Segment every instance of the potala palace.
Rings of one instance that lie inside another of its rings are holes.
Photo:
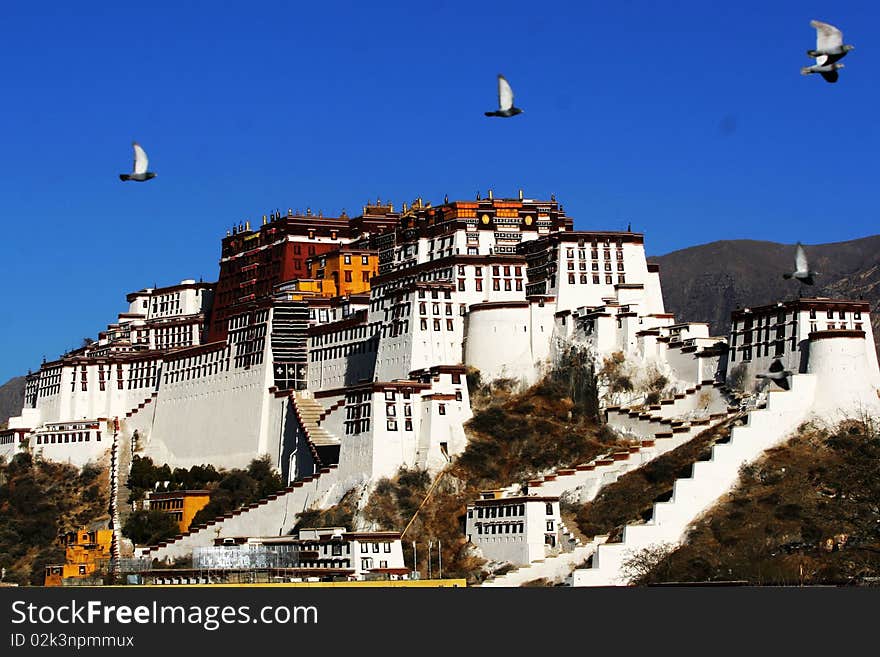
[[[420,199],[399,209],[377,201],[355,217],[274,212],[258,226],[239,224],[222,239],[218,281],[210,284],[187,279],[175,285],[130,292],[125,309],[91,343],[42,365],[28,376],[24,408],[0,436],[0,455],[22,450],[78,465],[99,458],[114,442],[176,468],[205,463],[238,468],[267,453],[290,486],[282,493],[143,552],[154,557],[178,557],[223,536],[276,536],[291,529],[297,512],[316,504],[331,505],[348,490],[394,474],[403,465],[437,472],[466,447],[464,424],[471,416],[465,370],[476,367],[485,381],[504,377],[534,383],[571,346],[586,348],[597,362],[618,351],[636,377],[658,371],[670,382],[665,398],[647,405],[643,395],[604,401],[609,426],[633,440],[632,449],[487,496],[468,509],[468,537],[489,556],[541,565],[537,576],[564,577],[592,554],[591,567],[573,571],[572,584],[622,583],[618,570],[625,551],[656,542],[679,540],[688,523],[734,484],[739,466],[781,441],[803,421],[880,414],[880,379],[867,302],[799,297],[794,281],[790,301],[734,311],[728,336],[711,336],[706,323],[680,323],[664,309],[659,268],[646,262],[643,234],[627,231],[578,231],[556,199],[487,198],[430,205]],[[696,464],[692,478],[677,481],[674,496],[645,524],[626,528],[623,542],[603,546],[601,538],[563,553],[555,549],[561,495],[590,500],[603,485],[738,411],[731,389],[748,392],[748,418],[727,443],[714,446],[712,460]],[[776,357],[791,371],[790,390],[755,386]]]

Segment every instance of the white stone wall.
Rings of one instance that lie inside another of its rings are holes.
[[[558,498],[545,498],[511,497],[494,500],[490,503],[476,503],[467,507],[466,534],[469,541],[479,548],[486,559],[507,562],[517,565],[527,565],[548,555],[551,549],[544,539],[548,536],[557,537],[561,526]]]
[[[880,417],[880,377],[876,373],[876,353],[873,342],[868,343],[865,338],[840,336],[816,339],[809,342],[808,372],[816,377],[816,392],[812,412],[831,421],[849,418],[860,419],[866,416],[875,418]]]
[[[268,391],[274,381],[272,372],[270,346],[266,341],[263,363],[246,368],[235,368],[205,375],[198,378],[163,384],[156,402],[155,420],[146,449],[148,454],[160,462],[167,462],[176,467],[185,467],[210,462],[219,467],[245,467],[254,457],[268,453],[275,463],[278,453],[278,445],[269,438],[269,411],[275,397]]]
[[[95,419],[62,423],[44,425],[42,429],[30,438],[31,449],[35,455],[47,460],[67,463],[81,468],[85,463],[99,461],[113,444],[113,420]]]
[[[488,381],[498,378],[512,378],[527,381],[533,380],[536,362],[532,349],[533,340],[529,332],[531,321],[531,315],[528,304],[524,302],[517,307],[504,306],[500,307],[486,306],[472,308],[468,318],[468,336],[465,352],[465,362],[479,369],[483,380]]]

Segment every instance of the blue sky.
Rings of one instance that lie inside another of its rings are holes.
[[[812,243],[845,240],[876,233],[880,94],[877,2],[823,2],[631,2],[288,3],[5,3],[0,55],[4,68],[0,124],[0,215],[4,224],[0,383],[92,337],[125,308],[126,292],[188,278],[216,280],[220,239],[232,223],[289,207],[355,214],[369,198],[403,202],[471,197],[490,188],[499,196],[557,196],[580,229],[644,230],[650,255],[719,239],[743,238]],[[815,41],[812,17],[837,24],[855,47],[836,86],[798,73]],[[525,113],[511,120],[487,119],[482,113],[495,105],[495,74],[506,74]],[[116,176],[130,168],[132,138],[142,142],[159,177],[147,184],[121,183]]]

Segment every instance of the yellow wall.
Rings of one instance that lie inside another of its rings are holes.
[[[195,495],[182,493],[176,496],[170,496],[166,499],[156,499],[152,498],[149,500],[150,510],[159,510],[173,515],[178,522],[178,526],[181,533],[187,531],[195,515],[209,503],[210,497],[208,493]]]
[[[106,529],[90,530],[82,528],[76,532],[72,532],[64,537],[66,563],[62,565],[51,565],[46,567],[44,586],[61,586],[63,578],[82,578],[91,576],[96,570],[99,562],[109,560],[112,537],[112,530]]]
[[[370,288],[369,278],[378,274],[378,257],[375,253],[363,252],[334,251],[315,257],[309,264],[309,274],[311,278],[323,281],[321,294],[326,297],[332,297],[369,292]],[[322,258],[326,262],[325,267],[321,267]],[[362,263],[365,256],[368,263]],[[346,273],[351,280],[346,280]],[[363,281],[365,273],[367,280]],[[322,269],[322,276],[318,275]]]
[[[179,523],[180,532],[188,531],[190,525],[196,513],[206,506],[210,500],[210,495],[206,495],[188,496],[184,497],[183,516]]]

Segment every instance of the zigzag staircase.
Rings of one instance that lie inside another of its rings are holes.
[[[150,397],[146,398],[143,402],[140,403],[135,407],[125,413],[125,418],[130,418],[136,415],[136,414],[154,401],[158,395],[158,392],[153,392]]]
[[[595,550],[597,546],[605,540],[605,536],[596,537],[585,545],[564,523],[560,522],[565,541],[572,549],[560,550],[554,554],[533,562],[527,566],[516,567],[497,577],[490,577],[480,585],[484,587],[517,587],[538,580],[542,580],[544,584],[551,585],[562,583],[577,566],[585,562]]]
[[[682,445],[703,432],[734,417],[740,412],[738,406],[727,406],[725,401],[723,411],[709,414],[690,420],[678,420],[655,413],[615,408],[610,409],[628,417],[632,414],[644,422],[645,434],[651,435],[626,448],[619,448],[588,463],[571,468],[563,468],[526,482],[525,493],[551,497],[568,495],[571,501],[582,504],[594,499],[605,486],[614,482],[621,476]],[[586,561],[608,537],[599,535],[586,543],[576,539],[574,551],[556,555],[510,571],[499,577],[486,580],[481,586],[520,586],[526,582],[543,579],[551,583],[559,582],[570,575],[573,569]],[[675,397],[668,406],[674,406],[674,402],[696,394],[704,387],[723,388],[720,384],[705,382]],[[505,490],[513,494],[517,493],[518,486],[512,486]]]
[[[339,438],[320,426],[320,422],[324,419],[333,411],[334,407],[326,409],[304,391],[295,391],[291,397],[298,420],[304,432],[315,462],[322,468],[332,464],[338,463],[340,444]]]
[[[189,531],[154,546],[142,547],[135,550],[138,556],[157,560],[176,559],[190,555],[193,548],[213,545],[214,538],[240,536],[280,536],[290,531],[296,523],[296,516],[324,498],[333,491],[337,478],[336,465],[322,469],[319,473],[295,482],[286,488],[258,501],[244,506],[208,522],[191,527]]]
[[[645,524],[629,524],[624,528],[621,543],[603,543],[594,551],[590,568],[575,570],[572,574],[572,585],[577,586],[616,586],[630,584],[624,563],[636,552],[653,545],[679,544],[689,525],[733,486],[737,480],[741,465],[757,458],[766,450],[781,442],[809,416],[815,385],[815,377],[809,374],[799,374],[791,377],[791,391],[774,390],[769,393],[766,407],[747,412],[745,425],[733,427],[727,442],[718,442],[712,447],[710,460],[694,462],[691,477],[677,479],[674,483],[672,497],[667,501],[654,503],[653,517]]]

